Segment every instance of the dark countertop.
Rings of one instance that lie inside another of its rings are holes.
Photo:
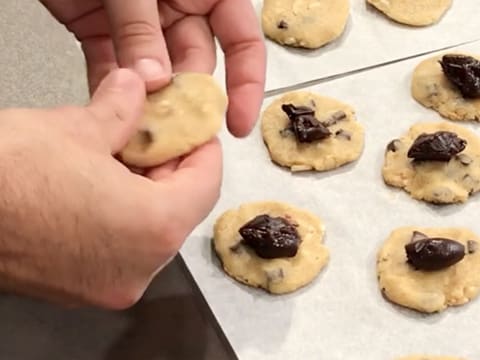
[[[180,257],[178,257],[155,279],[143,300],[133,308],[124,312],[110,312],[90,309],[68,310],[13,296],[0,296],[0,359],[17,360],[43,359],[47,360],[66,359],[112,360],[203,359],[235,359],[234,354]],[[1,67],[0,88],[0,108],[16,106],[32,106],[41,107],[70,104],[83,104],[87,98],[87,91],[83,59],[72,37],[57,24],[42,7],[38,1],[27,0],[5,1],[0,5],[0,63]]]

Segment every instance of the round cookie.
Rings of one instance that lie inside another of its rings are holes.
[[[312,49],[318,48],[338,38],[344,31],[348,19],[350,7],[349,0],[265,0],[263,5],[262,14],[262,24],[263,30],[266,36],[276,42],[283,45]]]
[[[269,105],[263,113],[261,127],[263,138],[272,160],[279,165],[289,168],[293,171],[306,171],[310,170],[323,171],[334,169],[358,159],[363,149],[364,141],[364,130],[362,125],[356,120],[354,111],[350,106],[336,100],[313,93],[304,91],[297,91],[286,94]],[[335,122],[327,128],[333,133],[329,138],[313,143],[298,143],[293,132],[283,131],[288,127],[290,122],[288,117],[281,109],[283,104],[292,104],[296,106],[307,106],[315,110],[315,117],[322,122]],[[339,114],[343,114],[343,118],[337,121],[330,121]]]
[[[464,99],[461,93],[447,78],[444,74],[439,62],[443,55],[439,55],[427,59],[423,61],[415,68],[412,79],[411,88],[412,95],[414,99],[425,107],[433,109],[447,119],[461,121],[480,121],[480,99]],[[467,55],[469,54],[449,53],[450,54]],[[469,55],[477,59],[479,59],[479,56]]]
[[[397,22],[413,26],[427,26],[438,22],[445,13],[451,6],[453,0],[366,0],[369,3],[393,20]]]
[[[444,121],[442,122],[435,122],[419,123],[411,127],[406,135],[402,138],[393,140],[387,147],[384,165],[382,170],[384,181],[389,185],[403,189],[416,199],[439,204],[466,202],[469,197],[480,190],[480,139],[473,132],[459,125]],[[407,157],[408,150],[418,136],[424,133],[430,134],[438,131],[449,131],[455,133],[461,138],[467,141],[465,150],[447,162],[431,161],[415,162]]]
[[[236,209],[229,210],[219,217],[214,227],[214,236],[213,243],[215,252],[221,261],[224,271],[230,276],[240,282],[253,287],[261,288],[272,294],[281,294],[293,292],[313,281],[327,263],[329,259],[329,250],[322,244],[324,235],[324,226],[321,220],[310,212],[280,202],[255,202],[242,205]],[[283,217],[298,225],[297,230],[301,240],[296,256],[288,258],[265,259],[260,257],[249,247],[243,244],[239,229],[256,216],[264,214],[274,217]]]
[[[458,357],[442,356],[438,356],[420,355],[415,355],[411,356],[403,357],[396,360],[465,360],[467,359],[456,358]]]
[[[140,128],[120,154],[121,160],[126,164],[139,167],[150,167],[162,164],[169,160],[186,154],[215,137],[222,125],[226,110],[228,99],[211,75],[196,73],[181,73],[174,76],[170,84],[158,92],[148,96],[145,106],[144,116],[141,120]]]
[[[461,228],[427,228],[403,227],[393,231],[383,245],[377,256],[377,271],[379,286],[386,298],[399,305],[426,313],[441,312],[449,306],[457,306],[465,304],[477,296],[480,289],[480,250],[475,249],[480,243],[480,238],[469,230]],[[469,250],[461,261],[445,269],[434,271],[425,271],[417,270],[407,262],[405,245],[411,242],[414,230],[420,232],[431,238],[436,237],[451,239],[461,243]],[[473,245],[468,241],[474,241]]]

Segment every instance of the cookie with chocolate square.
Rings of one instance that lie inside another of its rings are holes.
[[[480,138],[471,131],[459,125],[444,121],[440,122],[418,123],[410,128],[408,132],[400,138],[392,140],[387,146],[385,154],[385,159],[382,171],[384,180],[389,185],[403,189],[416,199],[432,203],[443,204],[466,202],[469,197],[480,190]]]
[[[421,62],[416,68],[413,74],[411,86],[412,95],[415,100],[424,106],[434,110],[447,119],[455,121],[480,121],[480,57],[471,55],[458,53],[448,53],[429,58]]]
[[[273,162],[281,166],[289,168],[292,172],[313,170],[318,171],[325,171],[335,169],[358,159],[363,151],[364,141],[364,128],[356,119],[355,113],[352,107],[334,99],[306,91],[294,91],[286,94],[275,100],[263,111],[261,126],[263,138]]]
[[[385,297],[396,304],[422,312],[427,313],[441,312],[451,306],[458,306],[466,304],[476,297],[480,290],[480,238],[468,229],[462,228],[429,228],[403,227],[393,231],[378,252],[377,261],[377,271],[379,286]]]
[[[327,263],[329,259],[329,252],[323,244],[324,226],[321,220],[310,212],[279,202],[256,202],[242,205],[238,208],[227,211],[218,218],[214,227],[213,247],[222,264],[224,270],[229,276],[246,285],[263,289],[274,294],[280,294],[292,292],[306,285],[314,280]]]

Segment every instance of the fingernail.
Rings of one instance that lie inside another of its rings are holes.
[[[146,82],[155,81],[165,77],[165,69],[159,61],[152,59],[142,59],[135,62],[134,69]]]

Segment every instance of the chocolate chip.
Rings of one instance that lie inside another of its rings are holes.
[[[407,255],[407,262],[419,270],[432,271],[444,269],[457,263],[463,259],[465,255],[465,248],[463,244],[453,240],[442,238],[428,238],[408,243],[405,247]]]
[[[281,217],[272,217],[265,214],[258,216],[251,220],[240,228],[239,233],[244,238],[244,243],[253,249],[260,258],[270,259],[288,257],[294,257],[298,250],[298,246],[300,241],[300,237],[295,226],[285,219]]]
[[[153,134],[150,130],[144,129],[138,131],[139,140],[143,148],[146,149],[154,142],[154,138]]]
[[[313,109],[305,106],[301,106],[297,107],[291,104],[282,104],[282,109],[287,115],[290,120],[296,139],[301,143],[310,143],[324,139],[330,136],[331,132],[319,121],[315,118]]]
[[[288,23],[286,21],[282,20],[280,20],[280,21],[277,25],[278,28],[281,29],[288,29]]]
[[[387,146],[387,151],[396,152],[398,150],[401,143],[402,142],[398,139],[393,139]]]
[[[316,103],[312,98],[310,101],[310,104],[312,108],[316,108]]]
[[[467,155],[465,154],[459,154],[455,157],[460,161],[460,163],[466,166],[470,165],[473,161],[473,159]]]
[[[469,254],[473,254],[478,250],[478,246],[479,246],[478,242],[472,240],[468,240],[467,243],[467,250]]]
[[[458,88],[464,98],[476,98],[480,97],[480,61],[470,56],[458,55],[444,55],[440,62],[443,72],[449,81]]]
[[[346,113],[342,111],[337,111],[325,120],[321,122],[327,127],[334,125],[340,121],[345,120],[347,117]]]
[[[312,117],[315,113],[314,110],[309,107],[305,106],[298,106],[298,107],[291,104],[285,104],[283,105],[282,106],[282,110],[286,113],[290,120],[293,120],[301,116],[308,115],[312,115]]]
[[[428,237],[427,235],[418,231],[414,231],[412,235],[411,242],[413,242],[424,239],[427,239]]]
[[[242,250],[242,241],[239,241],[239,242],[229,248],[232,252],[237,254],[241,252]]]
[[[467,144],[466,140],[459,138],[456,133],[445,131],[439,131],[431,134],[420,134],[414,142],[408,152],[408,157],[418,161],[439,161],[448,162],[451,158],[464,150]]]
[[[337,138],[338,137],[343,138],[349,141],[350,141],[352,137],[351,133],[345,130],[341,129],[337,131],[336,132],[335,134]]]

